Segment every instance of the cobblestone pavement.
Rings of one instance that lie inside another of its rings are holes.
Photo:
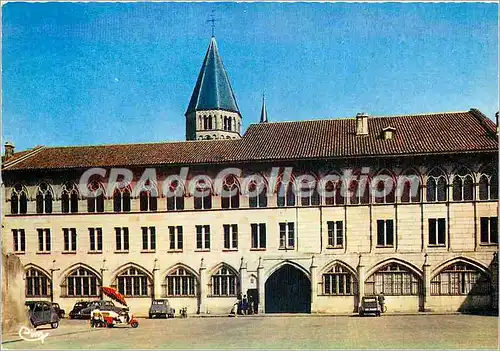
[[[63,320],[60,327],[55,330],[49,328],[42,330],[49,333],[43,344],[39,341],[19,341],[3,342],[2,349],[30,349],[105,348],[120,349],[143,348],[192,349],[238,348],[243,349],[259,348],[276,349],[340,348],[399,349],[498,349],[498,318],[493,316],[453,315],[408,315],[406,316],[359,317],[339,316],[335,317],[317,316],[247,316],[236,318],[225,317],[217,318],[197,318],[158,320],[141,319],[139,328],[90,329],[87,321]],[[3,340],[14,340],[19,338],[12,335],[4,336]]]

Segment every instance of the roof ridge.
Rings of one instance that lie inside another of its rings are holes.
[[[10,162],[7,159],[7,161],[3,163],[3,167],[2,167],[4,170],[19,163],[20,162],[24,161],[29,158],[37,154],[46,147],[42,145],[37,145],[39,146],[35,146],[32,150],[28,150],[26,154],[19,157],[20,158],[15,159]]]
[[[389,115],[369,115],[369,119],[386,118],[409,117],[429,116],[436,115],[452,114],[461,113],[471,113],[470,109],[469,111],[453,111],[441,112],[423,113],[411,114]],[[327,121],[344,120],[354,120],[357,118],[355,117],[332,117],[326,118],[310,119],[290,121],[272,121],[266,124],[278,124],[291,123],[310,122]],[[253,125],[260,125],[261,123],[254,122],[249,125],[249,127]]]

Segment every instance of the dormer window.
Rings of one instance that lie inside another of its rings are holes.
[[[382,130],[382,139],[386,140],[390,140],[394,138],[395,131],[396,129],[392,127],[387,127]]]

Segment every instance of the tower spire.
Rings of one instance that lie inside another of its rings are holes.
[[[266,123],[268,122],[267,113],[265,102],[265,93],[263,93],[262,98],[262,108],[261,112],[260,123]]]

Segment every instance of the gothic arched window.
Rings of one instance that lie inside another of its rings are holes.
[[[239,208],[239,201],[240,193],[236,178],[232,175],[229,175],[223,180],[221,196],[221,207],[225,209],[232,208]]]
[[[426,186],[427,190],[427,201],[430,202],[443,201],[447,201],[447,186],[448,186],[445,174],[435,169],[428,177]]]
[[[491,281],[486,274],[472,265],[465,262],[458,262],[443,268],[431,281],[431,295],[489,295],[491,292]]]
[[[211,276],[211,288],[212,296],[236,296],[238,289],[239,285],[239,281],[237,273],[231,269],[223,265],[220,269]]]
[[[421,183],[420,178],[417,174],[411,173],[399,176],[398,185],[398,189],[400,192],[400,201],[403,203],[416,203],[420,202],[421,196]]]
[[[498,199],[498,180],[497,176],[495,172],[491,172],[491,174],[481,174],[479,182],[479,200],[494,200]]]
[[[101,183],[97,181],[94,181],[89,184],[88,190],[87,201],[87,210],[89,213],[98,212],[104,212],[104,189]]]
[[[125,270],[116,277],[115,285],[118,291],[119,292],[126,297],[141,297],[150,296],[152,288],[152,282],[146,273],[139,269],[134,267],[132,267]]]
[[[25,296],[30,298],[35,297],[49,297],[51,292],[50,289],[50,278],[42,271],[35,268],[30,268],[26,270],[26,279]]]
[[[202,181],[196,185],[196,188],[194,194],[194,208],[197,209],[211,209],[212,207],[212,191],[209,183]]]
[[[169,189],[167,195],[167,210],[170,211],[180,210],[184,210],[184,185],[180,184],[178,180],[173,180],[169,185]]]
[[[304,181],[300,184],[295,185],[300,188],[300,194],[301,206],[320,206],[320,198],[318,190],[318,183],[316,180],[309,182],[305,178]]]
[[[197,280],[194,274],[184,268],[180,267],[169,273],[166,277],[164,287],[164,296],[171,297],[192,297],[197,296]]]
[[[453,201],[469,201],[473,200],[473,190],[474,186],[473,179],[471,175],[466,173],[467,172],[463,170],[458,172],[453,179],[452,185],[453,193]]]
[[[48,184],[44,182],[39,185],[38,188],[36,198],[36,213],[40,214],[43,213],[48,213],[46,214],[52,213],[52,208],[53,194],[52,190]]]
[[[74,213],[78,212],[78,191],[76,185],[72,184],[64,184],[61,194],[61,209],[62,213]]]
[[[98,296],[98,288],[100,285],[100,279],[96,274],[84,267],[78,267],[68,274],[65,281],[66,287],[67,296],[78,297],[93,297]]]
[[[249,194],[249,207],[253,208],[262,207],[267,207],[267,188],[264,182],[259,184],[253,179],[249,184],[248,188]]]
[[[389,263],[379,269],[366,280],[365,289],[367,295],[376,295],[382,292],[386,295],[392,295],[396,296],[403,295],[419,295],[421,287],[421,281],[418,275],[408,268],[398,263]]]
[[[140,211],[157,211],[157,204],[158,192],[156,186],[152,185],[149,180],[143,185],[143,189],[139,192]]]
[[[392,176],[386,172],[380,174],[376,177],[377,181],[371,183],[372,191],[375,203],[395,203],[395,191],[396,185]]]
[[[131,202],[130,191],[127,187],[122,189],[115,189],[114,193],[113,194],[113,210],[116,212],[129,212],[131,208]]]
[[[347,268],[340,264],[335,264],[327,271],[322,275],[323,293],[325,295],[353,295],[357,294],[357,279]]]
[[[286,184],[280,179],[277,185],[277,206],[280,207],[291,206],[295,206],[296,202],[295,189],[293,181],[290,181]]]
[[[26,214],[27,212],[27,201],[28,201],[26,189],[21,185],[17,184],[13,187],[11,195],[11,214]]]

